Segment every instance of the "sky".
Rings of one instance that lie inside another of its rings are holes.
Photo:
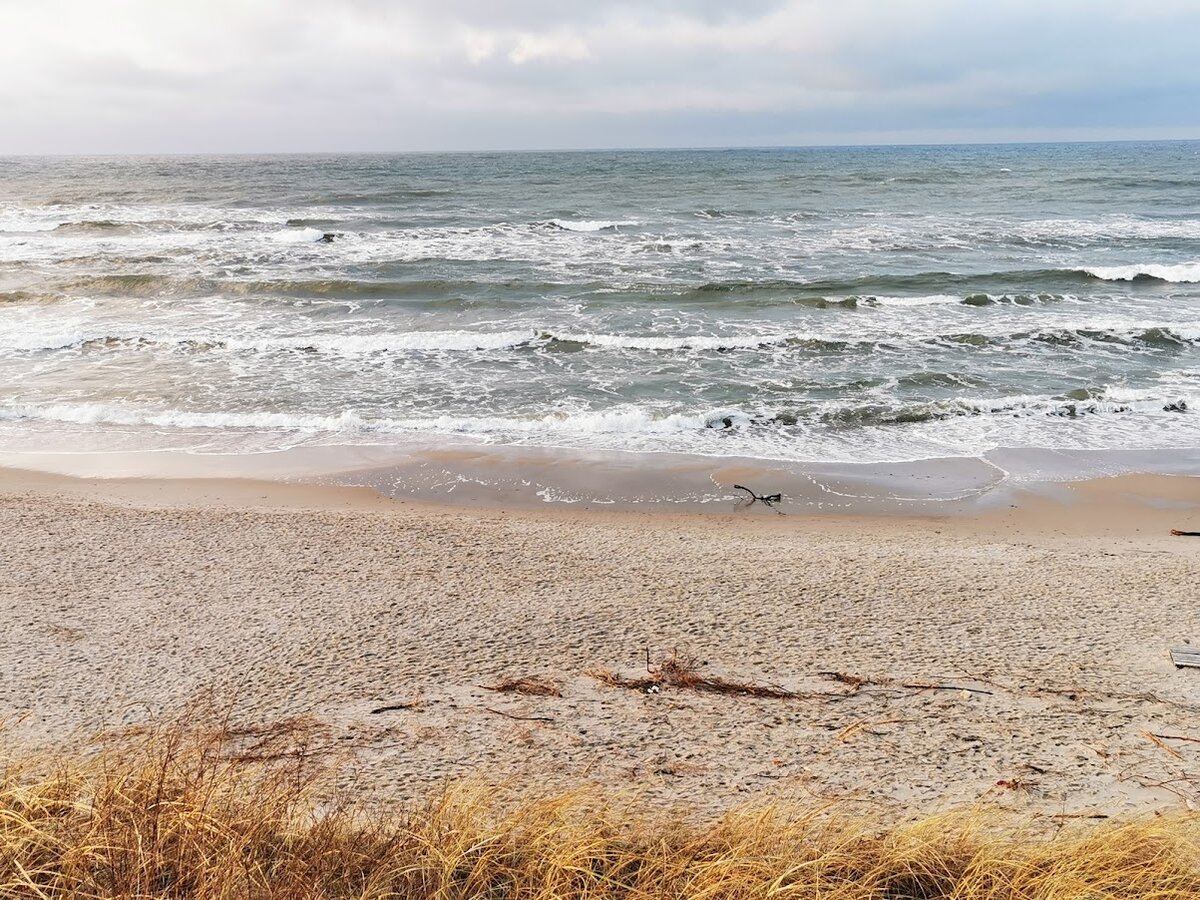
[[[1200,0],[613,0],[0,0],[0,153],[277,152],[547,149],[1200,138]]]

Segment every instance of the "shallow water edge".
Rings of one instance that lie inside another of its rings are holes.
[[[1200,450],[1079,451],[1003,448],[979,458],[953,457],[881,464],[811,463],[732,457],[428,443],[424,444],[302,446],[257,453],[207,453],[171,449],[0,451],[0,468],[89,479],[246,479],[294,484],[365,488],[386,498],[463,507],[597,509],[726,514],[748,508],[777,513],[921,516],[969,515],[1005,508],[1018,495],[1064,496],[1069,484],[1133,474],[1200,476]],[[774,503],[750,502],[754,495],[782,495]],[[1170,505],[1170,495],[1153,502]]]

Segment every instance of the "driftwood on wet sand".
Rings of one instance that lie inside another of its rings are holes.
[[[761,502],[769,508],[775,509],[775,504],[782,503],[782,493],[777,493],[765,495],[758,494],[750,488],[736,483],[733,488],[744,492],[748,494],[750,498],[748,505],[752,505],[757,502]]]

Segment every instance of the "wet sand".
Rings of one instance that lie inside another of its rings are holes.
[[[1170,538],[1170,527],[1200,527],[1200,479],[1133,476],[1045,488],[972,516],[781,516],[760,505],[703,516],[632,511],[436,506],[384,498],[367,488],[220,480],[76,480],[9,470],[0,475],[0,711],[10,743],[46,747],[76,743],[94,731],[176,714],[203,695],[231,704],[239,722],[269,723],[291,716],[313,716],[326,743],[356,760],[346,776],[365,795],[408,800],[464,774],[553,788],[593,781],[660,801],[720,809],[756,796],[847,800],[898,818],[976,801],[1056,814],[1119,814],[1187,804],[1200,780],[1200,745],[1176,737],[1200,737],[1200,670],[1175,670],[1167,650],[1200,639],[1200,539]],[[701,672],[796,692],[789,700],[663,688],[658,694],[606,685],[586,673],[601,667],[632,677],[672,650],[697,658]],[[525,697],[486,690],[501,678],[537,675],[560,685],[562,697]],[[867,680],[856,687],[823,671]]]

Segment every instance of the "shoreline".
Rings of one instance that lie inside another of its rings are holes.
[[[725,523],[786,531],[818,523],[820,528],[852,531],[861,527],[937,529],[947,526],[960,533],[990,536],[1052,533],[1067,536],[1164,536],[1173,528],[1200,529],[1200,477],[1180,474],[1134,473],[1084,479],[1011,485],[965,499],[902,503],[876,481],[862,477],[838,485],[858,492],[837,503],[823,500],[829,483],[774,504],[750,503],[744,493],[726,489],[724,498],[702,502],[548,502],[526,492],[418,491],[401,494],[396,464],[366,467],[331,476],[306,474],[272,478],[259,475],[190,474],[83,477],[50,471],[0,466],[0,496],[50,497],[155,508],[370,511],[379,514],[420,514],[477,517],[516,516],[548,521],[570,521],[580,516],[613,521],[633,520]],[[770,470],[739,466],[699,467],[689,473],[730,487],[738,478],[759,485]],[[478,454],[449,450],[436,453],[434,464],[458,466],[459,478],[467,466],[480,467]],[[661,469],[636,474],[643,485],[662,478]],[[512,458],[485,457],[482,466],[507,465]],[[936,477],[920,469],[909,477],[926,479]],[[417,457],[417,466],[427,465],[428,457]],[[577,459],[566,464],[575,470]]]
[[[262,483],[281,486],[362,489],[368,495],[400,502],[461,509],[574,510],[727,515],[742,513],[751,493],[782,496],[772,510],[790,515],[829,517],[976,518],[1026,506],[1039,498],[1071,506],[1096,493],[1094,485],[1136,483],[1133,494],[1148,492],[1158,505],[1192,508],[1200,498],[1186,489],[1176,501],[1167,485],[1186,486],[1200,478],[1200,451],[1105,451],[1001,450],[976,459],[952,457],[889,463],[809,463],[749,458],[444,443],[404,445],[300,445],[274,451],[223,453],[162,449],[50,452],[0,451],[0,471],[28,472],[27,479],[115,485]]]
[[[1068,486],[1069,500],[1038,493],[978,516],[928,517],[777,514],[754,508],[729,515],[572,508],[472,508],[388,499],[363,487],[210,480],[81,480],[9,471],[0,473],[0,547],[9,569],[0,587],[0,711],[7,741],[43,749],[78,743],[97,730],[171,719],[196,708],[199,698],[228,707],[235,721],[263,725],[309,715],[355,760],[347,789],[404,802],[464,775],[561,789],[588,782],[716,811],[751,798],[845,799],[893,820],[973,803],[1032,812],[1118,815],[1186,806],[1180,786],[1200,767],[1200,754],[1190,743],[1156,744],[1146,734],[1200,736],[1195,670],[1174,670],[1166,651],[1200,635],[1191,587],[1200,579],[1200,543],[1166,534],[1200,510],[1200,480],[1138,475]],[[653,695],[604,683],[597,670],[636,680],[674,651],[693,658],[704,676],[785,689],[793,698],[728,695],[667,686]],[[506,678],[548,679],[562,696],[526,696],[488,690]]]

